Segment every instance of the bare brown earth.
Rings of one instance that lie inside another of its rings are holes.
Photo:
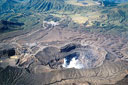
[[[58,26],[47,29],[43,29],[43,28],[38,29],[34,29],[30,31],[18,31],[21,33],[13,32],[13,35],[11,33],[9,34],[13,36],[8,36],[3,35],[0,40],[1,40],[1,46],[0,52],[6,51],[4,55],[1,57],[0,66],[3,68],[0,68],[0,85],[103,85],[107,84],[122,85],[127,85],[128,66],[128,61],[127,63],[128,55],[128,43],[127,39],[119,37],[120,36],[105,35],[100,33],[89,33],[79,30],[75,30],[67,28],[63,28],[63,29]],[[88,51],[92,53],[93,57],[92,57],[89,62],[89,66],[87,61],[81,59],[82,63],[84,63],[85,67],[84,69],[67,68],[61,67],[64,62],[64,57],[72,55],[76,53],[82,55],[85,51],[85,55]],[[11,49],[15,49],[15,54],[10,56],[8,54]],[[10,45],[10,48],[3,48],[2,46],[7,46],[5,45]]]

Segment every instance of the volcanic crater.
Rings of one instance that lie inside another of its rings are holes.
[[[128,57],[124,55],[126,54],[124,49],[128,44],[126,39],[120,38],[115,36],[92,33],[89,33],[81,31],[70,29],[65,28],[60,30],[59,26],[54,27],[56,28],[48,29],[40,29],[36,30],[34,29],[30,31],[25,34],[17,34],[17,36],[11,37],[5,39],[0,43],[4,43],[4,45],[1,44],[1,48],[3,46],[10,45],[10,48],[5,48],[0,51],[1,52],[7,51],[6,53],[8,54],[8,49],[15,49],[15,55],[10,56],[8,55],[8,57],[2,56],[3,57],[2,64],[1,63],[2,68],[5,68],[4,71],[0,71],[1,72],[0,76],[4,76],[4,72],[9,70],[10,68],[11,74],[12,74],[16,72],[17,74],[22,76],[19,78],[24,81],[23,83],[26,85],[28,83],[34,85],[38,83],[38,85],[51,84],[57,84],[61,85],[68,84],[81,84],[81,85],[86,83],[88,85],[91,83],[92,85],[99,84],[97,85],[104,84],[114,84],[118,81],[122,80],[128,74],[127,71],[128,70],[127,65],[128,64],[125,59]],[[21,81],[15,81],[17,82],[8,81],[14,83],[12,84],[17,84],[21,83]],[[13,77],[9,74],[10,75],[5,74],[11,79]],[[6,79],[1,79],[0,81],[5,81],[6,83]],[[13,61],[15,63],[10,63]],[[23,73],[25,75],[21,75],[21,74]],[[28,82],[28,81],[32,81],[33,82]],[[1,85],[3,84],[2,82]]]

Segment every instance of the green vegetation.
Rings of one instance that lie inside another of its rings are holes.
[[[117,34],[124,36],[124,34],[127,34],[128,26],[128,4],[120,4],[116,6],[110,6],[106,7],[98,5],[94,5],[95,2],[91,0],[92,1],[87,0],[86,3],[88,4],[80,5],[83,3],[82,1],[77,3],[76,0],[71,0],[73,1],[67,0],[66,2],[63,0],[37,0],[30,0],[30,2],[25,5],[24,3],[24,5],[20,3],[14,2],[11,1],[7,2],[9,0],[2,0],[2,3],[0,3],[0,19],[3,20],[15,22],[25,23],[24,24],[23,28],[26,29],[43,26],[42,25],[44,20],[45,21],[52,21],[59,22],[61,27],[77,28],[87,30],[91,32],[99,32],[110,33],[114,35]],[[6,6],[5,10],[4,7],[4,6]]]

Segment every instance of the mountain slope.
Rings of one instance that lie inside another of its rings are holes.
[[[5,13],[15,11],[20,9],[23,8],[24,8],[25,4],[18,2],[14,0],[2,0],[0,4],[0,13],[7,12]]]
[[[30,0],[27,7],[29,10],[29,8],[32,9],[37,9],[43,11],[47,11],[53,9],[57,9],[58,10],[62,8],[63,6],[64,8],[64,0],[37,0],[39,1],[35,0]]]
[[[15,12],[18,11],[22,11],[23,8],[23,10],[26,9],[27,11],[30,10],[36,11],[34,10],[41,11],[48,11],[53,9],[56,10],[67,9],[68,7],[68,9],[72,8],[70,9],[74,8],[70,5],[69,4],[67,5],[64,0],[31,0],[24,2],[25,1],[10,0],[3,0],[2,2],[1,0],[0,7],[0,12],[4,12],[14,10]]]

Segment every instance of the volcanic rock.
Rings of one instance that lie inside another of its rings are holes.
[[[57,28],[41,30],[43,29],[33,30],[23,35],[19,35],[5,40],[0,42],[7,42],[14,45],[19,49],[16,50],[20,51],[21,56],[19,58],[16,67],[12,66],[6,67],[0,71],[0,84],[2,85],[7,84],[18,85],[22,84],[27,85],[66,85],[77,84],[75,85],[84,84],[100,85],[107,84],[115,84],[119,81],[122,81],[128,73],[127,72],[128,68],[128,64],[126,60],[125,59],[125,55],[126,49],[121,49],[126,46],[126,44],[127,40],[109,35],[92,34],[84,32],[71,30],[72,29],[61,29],[57,26]],[[65,59],[69,59],[67,65],[71,64],[73,58],[75,58],[75,60],[80,62],[84,67],[80,68],[72,67],[70,68],[63,66],[65,62]],[[33,51],[32,48],[37,48],[39,49]]]

